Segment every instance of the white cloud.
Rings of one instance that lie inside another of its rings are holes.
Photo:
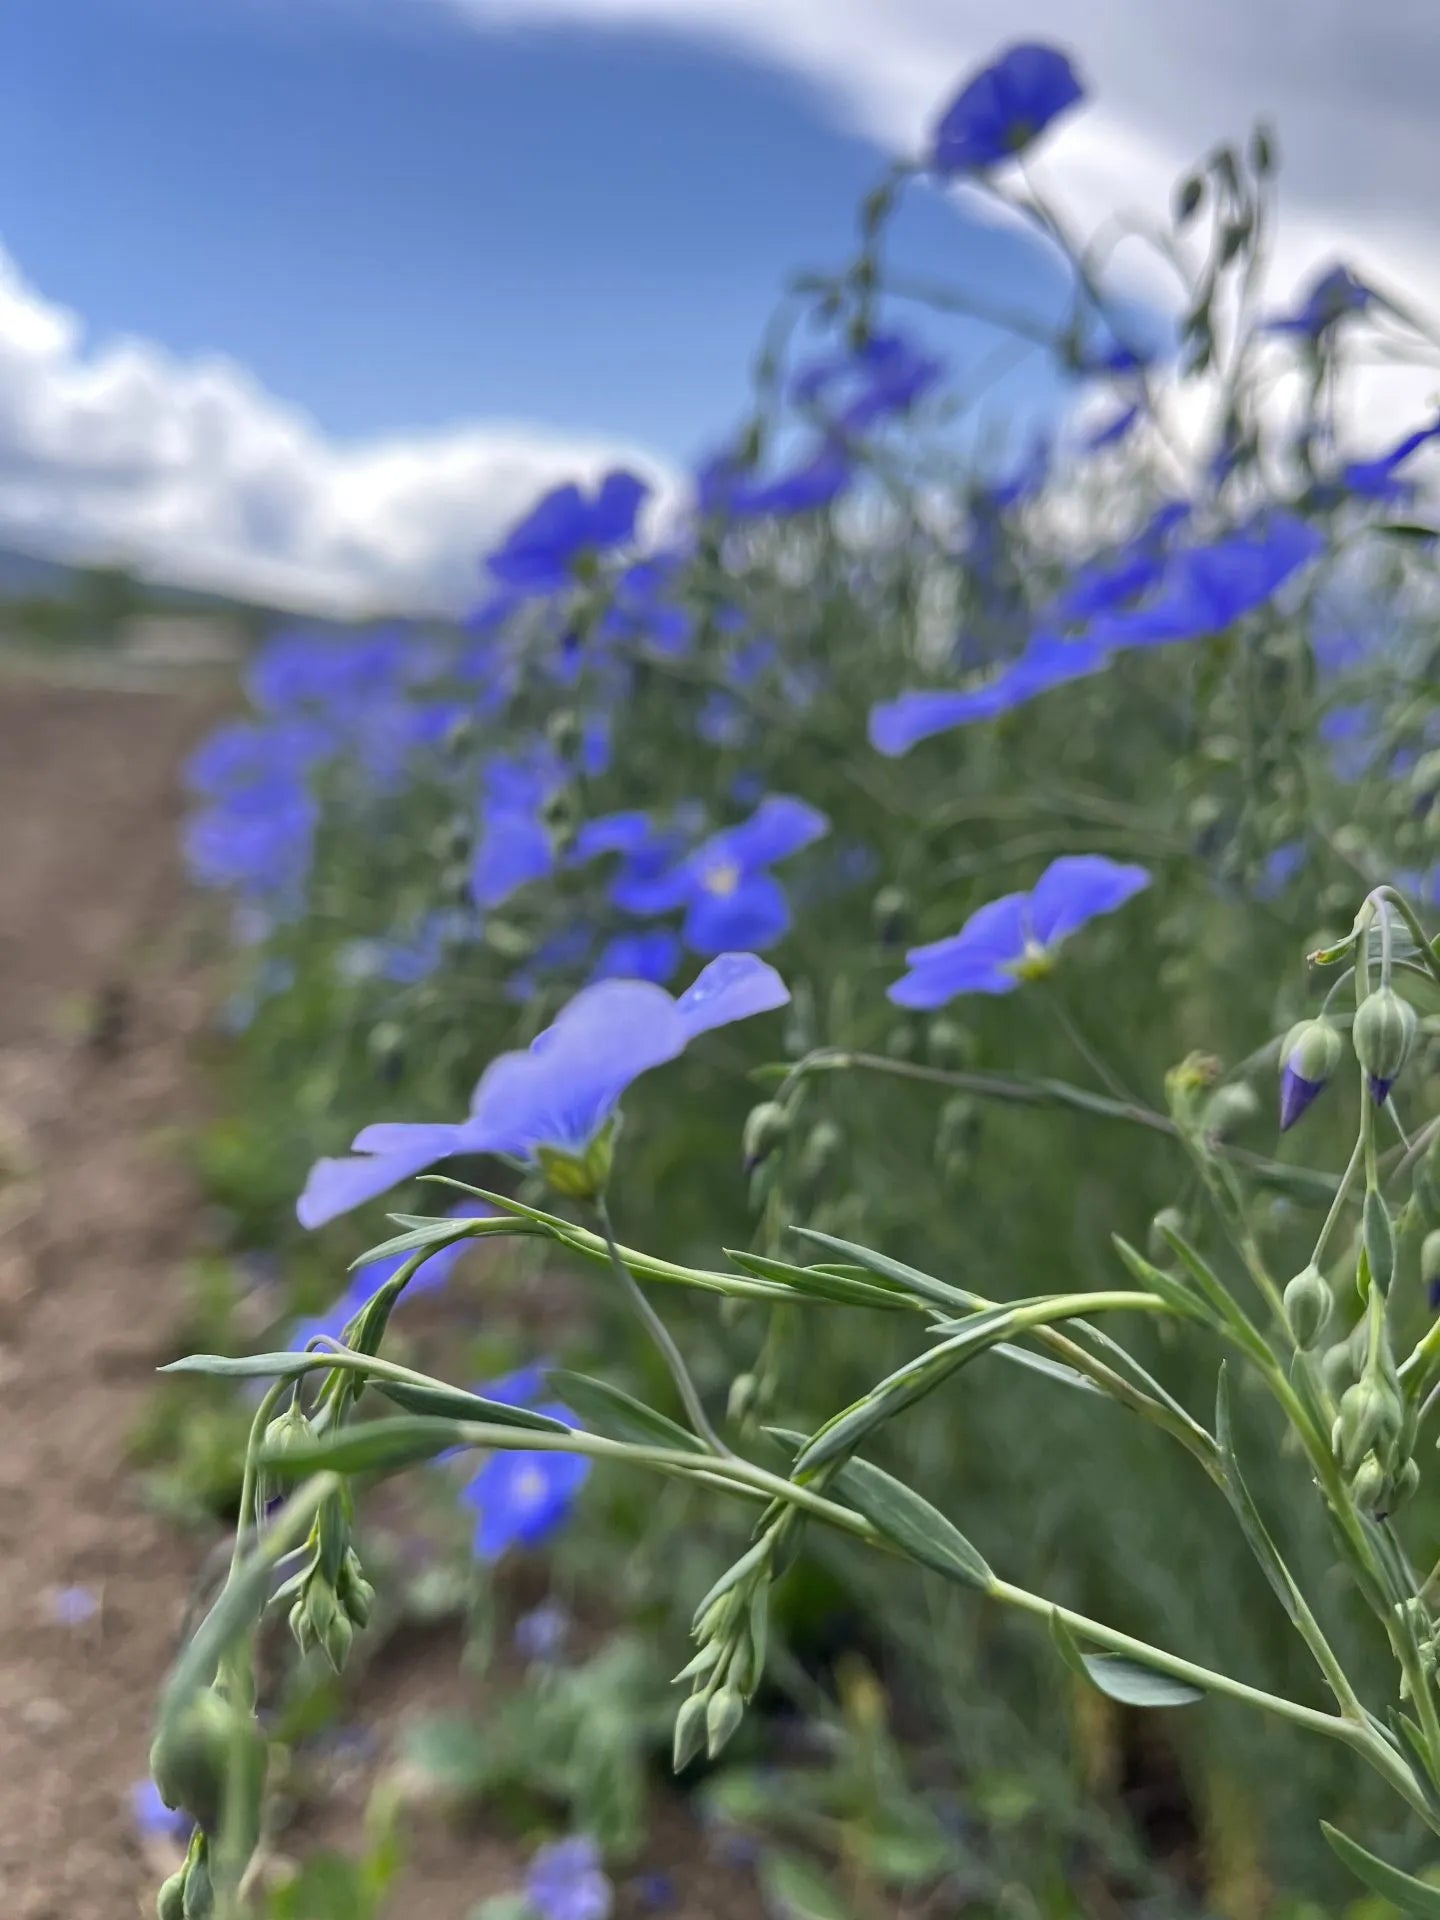
[[[497,534],[547,486],[569,478],[588,479],[621,459],[664,485],[668,477],[655,460],[634,450],[508,424],[463,425],[431,435],[341,443],[326,438],[308,417],[269,394],[244,369],[220,358],[181,360],[150,343],[124,339],[87,348],[78,317],[44,300],[0,252],[0,540],[83,557],[117,557],[166,579],[341,613],[389,607],[462,606],[476,593],[478,557]]]
[[[1362,13],[1354,0],[1214,0],[1206,7],[1158,4],[1156,0],[1029,0],[1019,13],[998,14],[990,0],[425,0],[449,8],[483,28],[519,29],[570,23],[698,37],[791,72],[817,88],[836,114],[890,149],[917,150],[938,108],[961,77],[1012,38],[1046,38],[1070,49],[1091,86],[1090,102],[1049,136],[1047,172],[1088,222],[1129,204],[1162,205],[1176,176],[1215,141],[1244,134],[1260,114],[1277,125],[1285,163],[1286,214],[1276,262],[1279,281],[1339,251],[1393,275],[1440,306],[1440,257],[1433,192],[1433,101],[1440,82],[1440,43],[1432,0],[1366,0]],[[737,165],[743,160],[744,124],[735,129]]]

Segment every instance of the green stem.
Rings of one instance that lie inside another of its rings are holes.
[[[605,1199],[601,1194],[593,1203],[609,1256],[611,1268],[628,1301],[664,1360],[695,1433],[719,1456],[729,1456],[730,1450],[721,1439],[710,1421],[682,1354],[660,1316],[648,1300],[622,1256],[616,1239]]]
[[[1363,1158],[1363,1141],[1357,1137],[1357,1141],[1313,1248],[1310,1262],[1319,1268],[1330,1238],[1337,1224]]]
[[[284,1379],[273,1382],[260,1401],[251,1424],[244,1461],[238,1520],[230,1565],[232,1576],[238,1566],[244,1541],[256,1523],[256,1517],[253,1511],[258,1473],[256,1463],[258,1448],[276,1405],[292,1383]]]

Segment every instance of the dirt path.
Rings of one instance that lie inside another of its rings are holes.
[[[178,1318],[179,1276],[196,1208],[183,1167],[158,1139],[195,1105],[186,1074],[187,1042],[204,1014],[197,983],[175,968],[141,965],[173,925],[184,895],[176,855],[179,763],[215,705],[214,694],[95,690],[0,677],[0,1473],[0,1913],[8,1920],[111,1920],[148,1910],[152,1880],[134,1831],[129,1786],[143,1774],[150,1702],[173,1648],[191,1551],[138,1502],[125,1448]],[[99,1604],[89,1621],[64,1625],[56,1595],[80,1587]],[[83,1029],[76,1013],[109,1007],[100,1031]]]

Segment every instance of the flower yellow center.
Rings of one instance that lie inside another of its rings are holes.
[[[1020,957],[1014,962],[1012,970],[1020,979],[1027,981],[1039,980],[1048,976],[1053,968],[1053,956],[1042,946],[1032,939],[1027,941],[1025,948]]]
[[[702,883],[707,891],[718,897],[728,897],[736,891],[741,877],[740,865],[733,861],[719,861],[710,866],[705,872]]]

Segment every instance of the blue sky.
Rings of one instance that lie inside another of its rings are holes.
[[[804,81],[697,45],[576,29],[478,34],[439,10],[289,12],[219,0],[7,0],[0,12],[0,237],[46,295],[78,310],[97,333],[135,332],[183,353],[220,348],[341,436],[440,427],[460,416],[516,418],[639,441],[676,460],[693,453],[732,420],[754,345],[788,270],[841,260],[853,234],[853,207],[878,170],[874,144],[838,130]],[[916,254],[1055,304],[1060,280],[1015,237],[976,226],[931,195],[907,223]]]
[[[1276,269],[1285,282],[1328,252],[1372,262],[1440,301],[1431,188],[1440,39],[1417,29],[1412,0],[1368,0],[1364,42],[1354,39],[1352,0],[1310,0],[1303,44],[1293,34],[1293,0],[1216,0],[1204,15],[1117,0],[1102,10],[1037,0],[999,32],[990,0],[0,0],[0,544],[127,559],[143,569],[320,605],[464,598],[481,550],[544,487],[626,458],[664,484],[727,431],[744,402],[747,363],[787,272],[844,258],[856,203],[888,152],[915,151],[944,96],[1012,36],[1072,41],[1089,94],[1042,154],[1082,232],[1132,201],[1163,209],[1174,175],[1199,152],[1267,108],[1279,119],[1290,201]],[[1042,254],[922,192],[904,226],[905,256],[993,298],[1054,312],[1062,286]],[[996,425],[1014,408],[1055,411],[1055,381],[1034,359],[990,403]],[[953,331],[945,342],[962,365],[977,343]]]

